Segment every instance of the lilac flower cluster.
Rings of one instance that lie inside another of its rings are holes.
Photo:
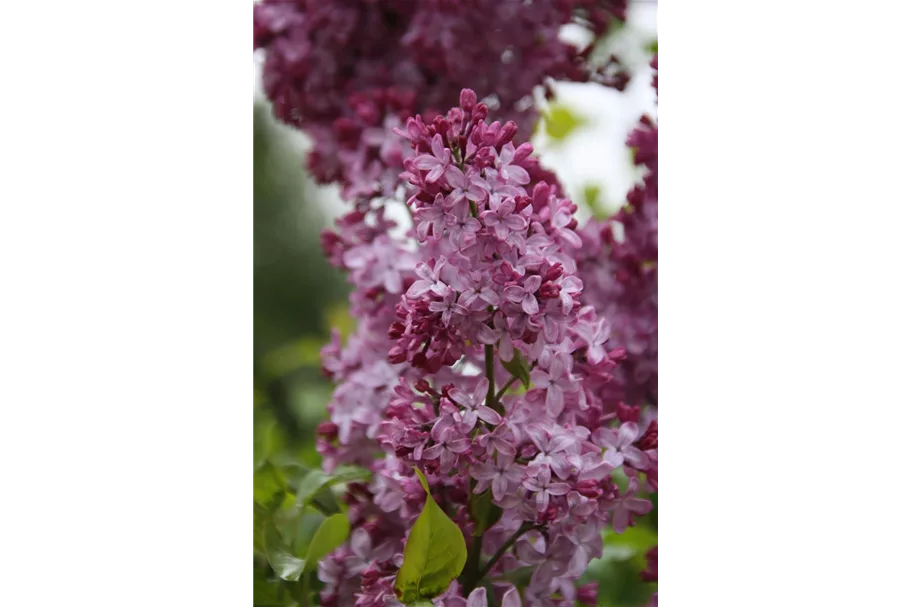
[[[465,85],[486,95],[496,117],[516,121],[524,138],[528,136],[535,118],[531,94],[536,85],[548,86],[548,79],[598,81],[622,89],[629,77],[614,58],[606,65],[595,68],[588,63],[594,45],[579,50],[557,38],[560,27],[573,22],[590,30],[596,39],[607,32],[613,20],[625,21],[627,0],[414,0],[263,0],[254,7],[254,47],[266,50],[263,85],[278,118],[304,130],[316,140],[309,161],[312,172],[320,182],[341,182],[345,198],[392,192],[406,147],[392,133],[392,127],[402,126],[407,118],[419,113],[430,120],[451,104]]]
[[[645,169],[644,182],[629,191],[626,205],[606,221],[591,220],[581,232],[583,246],[577,251],[576,258],[585,286],[582,301],[595,307],[598,313],[611,320],[611,339],[626,350],[627,356],[615,373],[616,382],[605,386],[601,395],[605,401],[623,402],[639,405],[658,405],[658,127],[650,117],[643,116],[638,127],[629,136],[627,145],[635,150],[634,161]],[[657,54],[651,64],[655,71],[653,86],[657,95]]]
[[[623,348],[613,347],[611,318],[590,301],[576,261],[585,245],[573,217],[576,208],[542,173],[528,143],[514,144],[519,127],[513,122],[487,122],[488,108],[468,89],[461,91],[459,106],[428,122],[418,115],[394,131],[405,143],[403,178],[414,223],[406,238],[393,238],[382,201],[363,196],[339,223],[339,232],[324,235],[323,245],[331,261],[348,272],[354,286],[352,309],[360,325],[344,346],[337,337],[324,350],[324,368],[338,385],[330,404],[331,421],[321,425],[319,447],[329,469],[342,462],[369,466],[375,475],[368,485],[350,485],[347,496],[353,532],[350,541],[320,563],[323,605],[389,606],[398,604],[393,588],[407,534],[420,512],[426,496],[411,467],[423,469],[433,496],[462,530],[475,558],[434,604],[456,607],[487,605],[487,596],[477,582],[515,569],[529,572],[526,584],[495,584],[496,604],[553,606],[594,605],[597,587],[574,585],[591,560],[601,555],[605,526],[620,534],[653,506],[642,494],[657,491],[657,422],[655,409],[617,403],[609,387],[627,356]],[[484,499],[500,512],[490,526],[478,520],[475,510]],[[482,571],[481,556],[489,555]]]

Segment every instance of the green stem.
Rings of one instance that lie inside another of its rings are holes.
[[[484,533],[479,536],[473,537],[463,572],[460,578],[463,587],[463,591],[467,593],[474,589],[481,578],[478,574]],[[485,345],[485,374],[489,383],[486,398],[486,405],[491,407],[497,403],[495,397],[496,393],[495,378],[495,362],[493,345]]]
[[[480,580],[486,576],[502,556],[523,534],[531,529],[535,526],[534,523],[525,521],[520,527],[497,551],[491,558],[480,572],[477,579]]]
[[[488,389],[485,404],[502,415],[504,410],[497,395],[495,381],[495,368],[494,345],[485,345],[485,373],[488,380]]]
[[[460,580],[463,588],[463,592],[468,593],[476,587],[480,579],[478,572],[480,565],[481,550],[483,541],[483,535],[479,537],[473,537],[467,558],[465,567]]]
[[[486,399],[486,405],[492,408],[496,401],[495,370],[494,350],[492,345],[485,345],[485,373],[489,383]]]

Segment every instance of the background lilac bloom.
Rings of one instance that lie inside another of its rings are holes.
[[[405,143],[424,143],[421,131],[405,124],[409,117],[425,113],[430,121],[457,100],[470,108],[478,98],[459,94],[465,86],[497,96],[492,118],[514,121],[522,138],[530,136],[538,112],[530,97],[537,86],[550,93],[552,80],[595,81],[623,90],[629,77],[615,60],[595,67],[588,59],[598,39],[626,17],[626,1],[480,0],[471,3],[400,0],[355,1],[351,0],[264,0],[254,6],[254,47],[264,49],[263,86],[277,118],[308,133],[315,143],[308,165],[321,183],[341,182],[345,196],[364,195],[370,191],[391,195],[401,162],[395,162],[410,151]],[[593,35],[591,43],[578,48],[560,39],[561,27],[570,24],[584,27]],[[438,170],[445,157],[428,146],[419,153],[433,156],[430,171]],[[521,166],[505,161],[509,176],[524,179]],[[503,146],[494,133],[486,142]],[[399,138],[391,128],[398,128],[407,138]],[[478,44],[464,44],[465,40],[484,41]]]

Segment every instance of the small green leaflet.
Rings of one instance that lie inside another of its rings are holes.
[[[520,380],[525,388],[528,389],[530,382],[530,373],[528,364],[523,355],[518,350],[514,350],[514,355],[511,361],[508,362],[501,359],[501,363],[505,369]]]
[[[424,508],[411,530],[404,551],[404,561],[397,575],[394,586],[396,595],[406,605],[415,607],[444,592],[453,580],[461,574],[467,559],[467,548],[460,528],[448,517],[431,496],[426,479],[419,469],[414,468],[427,495]]]
[[[348,536],[350,529],[349,522],[346,514],[336,514],[325,519],[317,530],[308,548],[305,559],[305,570],[314,570],[320,560],[344,543]]]

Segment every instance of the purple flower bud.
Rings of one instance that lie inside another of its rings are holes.
[[[467,112],[472,110],[477,103],[477,96],[473,90],[469,89],[462,89],[460,96],[460,107]]]

